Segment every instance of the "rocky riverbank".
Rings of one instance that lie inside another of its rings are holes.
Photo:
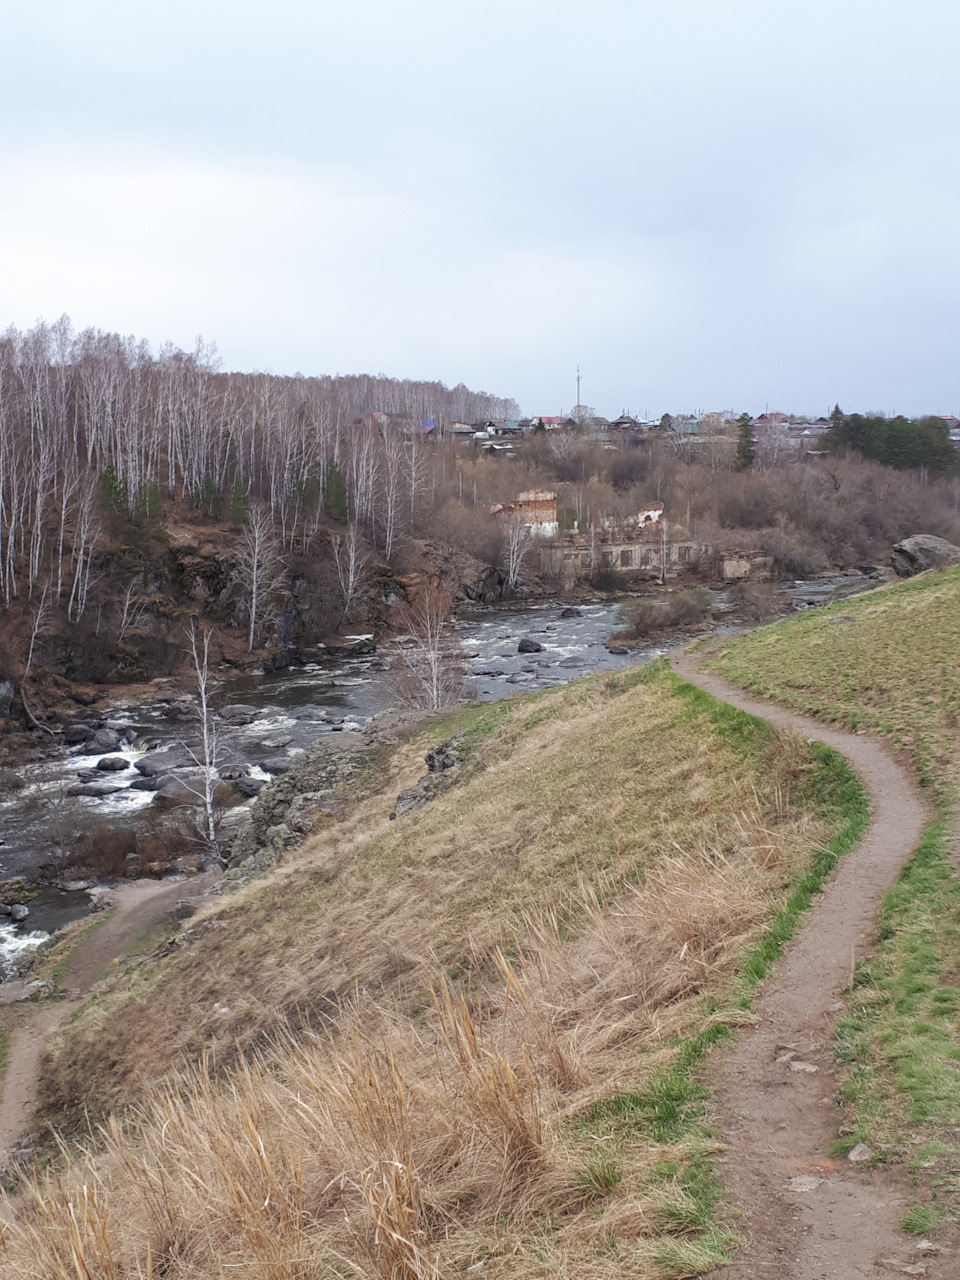
[[[202,867],[195,831],[201,755],[195,706],[186,682],[161,677],[145,685],[106,689],[80,688],[57,709],[56,734],[7,730],[0,739],[0,879],[39,886],[49,899],[23,922],[0,919],[0,954],[7,931],[10,953],[26,951],[23,940],[86,911],[101,885],[132,876],[192,876]],[[218,689],[217,801],[228,867],[224,888],[265,871],[313,830],[339,820],[384,739],[384,710],[394,700],[387,665],[369,636],[353,636],[346,647],[288,671],[233,674]],[[609,642],[619,625],[619,600],[592,599],[463,612],[454,622],[468,682],[477,701],[497,700],[514,692],[549,688],[592,672],[612,671],[647,661],[688,638],[686,632],[634,647]],[[777,594],[777,612],[809,607],[868,588],[874,581],[867,574],[784,585]],[[724,593],[714,593],[712,627],[750,623],[743,606]]]

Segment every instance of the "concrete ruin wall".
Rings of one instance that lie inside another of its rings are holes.
[[[647,539],[595,539],[586,534],[542,544],[539,549],[541,574],[557,578],[565,589],[598,573],[613,573],[655,579],[659,577],[665,560],[667,576],[673,576],[685,569],[693,569],[701,562],[707,550],[703,544],[690,540],[667,540],[665,547],[659,537]]]

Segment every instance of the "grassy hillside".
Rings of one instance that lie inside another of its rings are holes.
[[[917,1177],[917,1201],[904,1220],[909,1230],[928,1231],[940,1215],[960,1216],[960,1140],[960,871],[956,822],[960,755],[960,567],[918,578],[764,629],[725,647],[711,663],[719,673],[754,692],[823,719],[882,734],[911,761],[939,816],[898,882],[885,898],[877,958],[859,966],[838,1036],[837,1058],[846,1068],[840,1100],[846,1111],[844,1147],[865,1140],[882,1160],[903,1160]]]
[[[726,1241],[710,1218],[716,1191],[691,1068],[711,1041],[744,1018],[749,992],[820,880],[865,822],[862,792],[836,756],[774,733],[683,683],[660,664],[646,671],[593,679],[534,697],[463,711],[405,743],[390,760],[371,758],[367,793],[346,820],[308,840],[268,881],[216,906],[151,958],[121,972],[61,1033],[50,1059],[45,1107],[61,1120],[124,1106],[123,1119],[109,1119],[88,1156],[71,1155],[62,1174],[21,1191],[19,1222],[7,1231],[1,1276],[190,1277],[445,1277],[480,1262],[490,1276],[692,1275],[722,1255]],[[421,774],[424,751],[455,732],[466,757],[458,784],[416,814],[389,822],[393,794]]]

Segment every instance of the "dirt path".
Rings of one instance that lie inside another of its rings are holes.
[[[120,887],[107,900],[115,909],[112,917],[79,944],[66,965],[61,983],[66,998],[57,1002],[17,1003],[25,989],[22,982],[5,983],[0,989],[0,1005],[5,1006],[3,1020],[9,1039],[7,1062],[0,1098],[0,1171],[6,1168],[19,1142],[32,1126],[36,1104],[40,1055],[47,1036],[76,1009],[82,999],[115,959],[185,899],[198,896],[211,882],[209,876],[172,884],[143,879]]]
[[[876,1275],[915,1274],[933,1278],[955,1276],[956,1259],[922,1257],[915,1241],[900,1230],[899,1221],[909,1202],[909,1181],[901,1168],[862,1171],[829,1151],[838,1138],[832,1032],[841,1006],[839,994],[850,985],[853,963],[871,950],[881,898],[915,848],[929,815],[907,773],[876,740],[836,730],[755,700],[715,676],[699,671],[692,655],[678,653],[671,662],[680,675],[724,701],[774,725],[826,743],[847,758],[871,796],[871,825],[861,845],[845,857],[822,897],[755,1000],[757,1023],[729,1047],[716,1051],[708,1069],[716,1123],[727,1145],[723,1174],[740,1216],[737,1224],[746,1246],[734,1264],[721,1272],[726,1280],[845,1280]]]

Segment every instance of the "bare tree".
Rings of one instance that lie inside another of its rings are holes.
[[[209,663],[210,655],[211,631],[205,628],[199,641],[196,624],[192,619],[189,628],[185,628],[194,674],[200,734],[199,752],[185,743],[187,750],[201,769],[200,788],[192,789],[201,801],[202,811],[200,835],[207,852],[220,859],[217,835],[219,816],[216,800],[216,788],[219,780],[218,767],[218,726],[212,710],[211,701],[215,688],[215,681],[211,675]]]
[[[32,666],[35,653],[36,642],[45,629],[49,620],[49,615],[51,600],[50,583],[45,582],[40,599],[34,611],[33,623],[29,648],[22,679],[26,681]]]
[[[409,516],[411,525],[415,525],[418,500],[427,484],[426,447],[424,435],[416,426],[406,438],[403,456],[404,467],[409,499]]]
[[[384,555],[389,560],[392,555],[397,535],[403,479],[404,457],[404,446],[402,438],[389,424],[383,424],[380,431],[383,459],[380,471],[380,496],[384,533]]]
[[[516,588],[525,559],[533,543],[533,536],[530,526],[523,521],[519,514],[514,516],[507,522],[504,543],[507,581],[506,582],[507,592],[512,593]]]
[[[362,571],[369,557],[363,552],[358,529],[356,522],[351,522],[345,535],[338,532],[331,535],[331,546],[336,567],[343,605],[341,624],[348,620],[361,580]]]
[[[120,622],[117,640],[121,643],[130,629],[138,626],[149,604],[148,599],[139,594],[143,583],[142,575],[137,575],[131,580],[119,604],[120,612]]]
[[[657,585],[665,585],[670,555],[670,547],[667,518],[663,516],[660,521],[660,574],[657,580]]]
[[[87,483],[81,494],[75,526],[72,557],[73,579],[66,615],[70,621],[75,622],[81,618],[85,610],[90,590],[94,550],[101,531],[101,523],[97,510],[97,492],[92,481]]]
[[[462,652],[454,634],[450,619],[450,596],[437,588],[429,587],[422,591],[413,606],[406,609],[400,624],[401,630],[392,645],[391,668],[392,680],[397,697],[404,705],[432,710],[438,710],[462,700],[466,689],[466,680]]]
[[[279,590],[283,583],[286,570],[279,553],[271,513],[264,504],[256,503],[250,508],[240,551],[237,578],[245,592],[248,615],[248,652],[253,650],[258,629],[273,616]]]

